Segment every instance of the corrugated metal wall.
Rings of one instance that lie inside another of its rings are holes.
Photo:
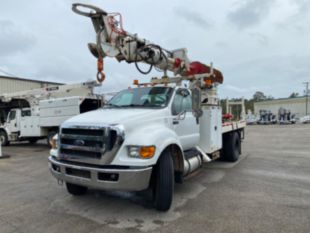
[[[20,91],[27,90],[35,89],[47,86],[51,86],[53,84],[46,84],[42,82],[38,82],[27,80],[23,80],[11,78],[0,77],[0,95],[4,93],[8,93]]]
[[[306,112],[306,100],[305,96],[300,98],[280,99],[277,100],[265,101],[254,103],[254,113],[258,115],[259,114],[259,110],[263,109],[264,110],[269,110],[273,113],[277,115],[278,113],[279,108],[282,107],[291,111],[291,113],[296,114],[297,117],[300,117],[305,116]],[[308,111],[309,113],[310,103],[310,98],[309,96]]]

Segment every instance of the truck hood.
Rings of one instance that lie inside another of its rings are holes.
[[[105,109],[101,109],[81,114],[71,118],[66,121],[62,124],[62,127],[70,126],[74,125],[87,126],[93,126],[110,125],[121,124],[125,126],[130,126],[133,122],[137,123],[142,123],[148,121],[148,122],[160,118],[164,118],[166,109],[154,109],[122,108],[118,109],[112,108],[107,108]]]

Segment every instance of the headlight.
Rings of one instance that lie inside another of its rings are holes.
[[[51,149],[57,149],[58,147],[57,143],[58,141],[58,134],[57,134],[52,138],[51,143]]]
[[[156,146],[128,146],[128,155],[131,157],[137,158],[148,159],[152,158],[154,156],[156,148],[154,147]]]

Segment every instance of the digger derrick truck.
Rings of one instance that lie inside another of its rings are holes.
[[[134,81],[136,87],[124,90],[115,95],[104,108],[74,117],[64,122],[60,127],[58,136],[54,138],[54,148],[50,151],[49,164],[50,170],[53,175],[60,183],[65,182],[67,190],[71,195],[81,195],[86,193],[89,188],[108,190],[141,191],[149,188],[153,190],[153,198],[154,206],[157,210],[166,211],[171,207],[173,197],[174,183],[182,183],[184,178],[198,169],[205,163],[220,158],[232,162],[237,161],[241,152],[241,141],[244,136],[245,120],[232,121],[230,117],[223,117],[217,94],[217,86],[223,82],[222,73],[211,65],[207,66],[199,62],[193,62],[188,59],[186,49],[168,50],[128,32],[123,29],[121,15],[117,13],[108,13],[99,8],[94,6],[76,3],[72,8],[75,13],[89,17],[93,24],[96,34],[96,43],[88,44],[90,51],[98,59],[98,81],[104,81],[103,64],[104,58],[108,57],[134,64],[141,73],[146,74],[154,67],[164,72],[163,77],[151,79],[150,83],[141,83]],[[139,63],[149,64],[150,68],[146,71],[140,68]],[[189,88],[182,86],[184,81],[189,84]],[[173,72],[173,77],[168,76],[168,72]]]

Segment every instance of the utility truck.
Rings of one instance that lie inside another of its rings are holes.
[[[102,82],[105,77],[103,70],[103,58],[110,57],[130,63],[134,63],[140,72],[147,73],[154,67],[164,71],[164,77],[152,78],[149,83],[140,83],[135,79],[133,87],[124,90],[115,95],[103,108],[76,116],[65,121],[60,127],[59,134],[53,138],[53,147],[50,152],[49,167],[52,174],[60,183],[65,182],[67,190],[71,195],[81,195],[86,193],[89,188],[109,190],[141,191],[149,188],[153,190],[153,198],[155,209],[166,212],[170,207],[173,199],[174,182],[181,183],[185,177],[202,167],[203,163],[212,161],[220,158],[232,162],[237,161],[241,152],[241,142],[244,136],[245,120],[232,121],[230,117],[222,118],[222,112],[217,94],[217,86],[224,81],[220,71],[199,62],[191,62],[187,57],[187,49],[181,49],[170,51],[139,37],[135,34],[131,34],[122,29],[120,14],[109,14],[97,7],[83,4],[73,4],[73,11],[77,13],[91,18],[97,35],[97,42],[89,45],[90,52],[98,58],[98,72],[97,79]],[[138,64],[142,62],[147,64],[151,67],[147,72],[142,70]],[[81,11],[82,7],[90,9],[90,11]],[[168,76],[168,71],[173,72],[174,76]]]
[[[60,124],[73,116],[101,107],[102,98],[93,93],[93,87],[100,85],[95,81],[76,84],[61,85],[6,94],[3,94],[0,98],[3,109],[7,110],[8,112],[6,120],[3,124],[0,124],[0,143],[5,146],[9,146],[10,142],[23,141],[29,141],[30,143],[34,143],[40,139],[47,138],[47,143],[50,145],[52,137],[57,133]]]

